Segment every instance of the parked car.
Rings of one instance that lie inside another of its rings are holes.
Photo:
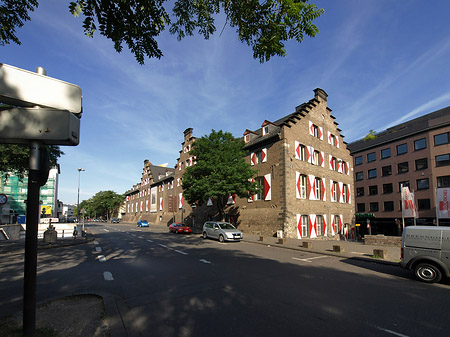
[[[111,221],[111,223],[118,223],[121,221],[119,219],[113,218]]]
[[[243,239],[243,235],[241,231],[237,229],[231,224],[227,222],[221,222],[209,221],[204,223],[203,228],[203,232],[202,234],[204,239],[208,238],[212,238],[217,239],[221,242],[228,241],[239,241]]]
[[[137,222],[137,226],[140,227],[149,227],[149,224],[147,220],[140,220]]]
[[[178,233],[183,233],[190,234],[192,233],[192,229],[188,226],[183,223],[177,223],[173,222],[169,227],[169,232]]]
[[[401,248],[401,258],[400,267],[414,271],[415,276],[418,280],[429,283],[439,282],[443,277],[450,277],[450,228],[446,227],[414,226],[407,226],[403,232]]]

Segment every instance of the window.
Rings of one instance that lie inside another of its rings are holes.
[[[434,136],[434,144],[435,146],[439,145],[446,144],[450,143],[450,132],[446,132],[446,133],[439,134]]]
[[[387,166],[382,167],[382,176],[388,176],[392,175],[392,169],[391,165]]]
[[[264,181],[264,177],[256,177],[255,180],[256,183],[259,184],[260,189],[256,195],[256,200],[264,200],[265,190],[264,192],[265,186]]]
[[[306,161],[306,146],[304,145],[299,145],[299,159],[303,161]]]
[[[300,178],[300,198],[302,199],[306,199],[307,197],[307,185],[308,179],[306,175],[301,175]]]
[[[313,164],[315,165],[319,165],[320,159],[319,161],[320,156],[320,152],[316,150],[315,149],[313,156]]]
[[[377,212],[379,210],[378,203],[379,202],[371,202],[369,205],[370,212]]]
[[[388,184],[383,184],[383,194],[386,194],[393,193],[393,184],[391,183],[386,183]]]
[[[364,187],[357,187],[356,190],[356,195],[357,197],[364,196]]]
[[[265,126],[263,129],[263,135],[265,135],[269,133],[269,126]]]
[[[418,209],[421,210],[427,210],[431,208],[431,206],[430,199],[418,199]]]
[[[378,194],[378,192],[377,185],[371,185],[373,186],[369,186],[369,195],[374,195]]]
[[[385,159],[391,157],[391,150],[390,148],[386,148],[386,149],[381,150],[381,159]]]
[[[372,162],[376,160],[376,153],[374,152],[370,153],[368,153],[367,156],[367,162]]]
[[[343,201],[346,203],[348,203],[348,187],[345,183],[343,186]]]
[[[336,146],[337,142],[336,143],[336,138],[335,136],[331,134],[330,137],[331,141],[331,145]]]
[[[301,218],[301,233],[302,237],[308,237],[308,216],[306,215],[302,215]]]
[[[317,215],[316,218],[317,232],[317,236],[322,236],[323,234],[323,216],[321,215]]]
[[[371,179],[375,178],[377,177],[377,173],[376,169],[370,169],[372,170],[368,170],[368,178]]]
[[[437,187],[439,188],[446,187],[450,187],[450,174],[449,176],[445,176],[437,177]]]
[[[335,226],[334,224],[335,233],[339,233],[340,229],[340,219],[339,215],[335,215]]]
[[[426,138],[422,138],[422,139],[415,140],[414,143],[414,149],[415,151],[423,149],[427,148],[426,147]]]
[[[427,159],[428,158],[424,158],[420,159],[417,159],[415,162],[416,171],[417,170],[421,170],[426,169],[428,168]]]
[[[407,144],[405,143],[403,144],[397,145],[397,155],[399,155],[407,153]]]
[[[418,190],[427,189],[429,188],[429,179],[427,178],[423,178],[425,179],[418,179],[417,182],[417,188]]]
[[[446,166],[450,165],[450,154],[446,154],[442,155],[439,155],[435,157],[436,163],[436,167]]]
[[[317,200],[321,200],[323,199],[322,188],[322,179],[320,178],[315,178],[315,186],[316,198]]]
[[[360,165],[363,163],[363,159],[362,156],[357,156],[359,157],[355,157],[355,166]]]
[[[357,211],[358,213],[362,213],[365,212],[365,203],[358,203],[357,206]]]
[[[340,201],[338,199],[338,184],[337,182],[333,182],[333,200],[336,202]]]
[[[409,171],[408,162],[402,162],[404,163],[399,163],[398,166],[398,173],[400,174],[405,173]]]
[[[263,153],[262,151],[258,151],[254,154],[256,154],[256,163],[262,163],[263,157]]]
[[[245,135],[244,138],[245,143],[248,143],[250,140],[250,135]]]
[[[332,170],[337,171],[337,159],[334,157],[332,157],[331,162]]]
[[[313,133],[314,137],[318,138],[320,137],[319,134],[319,130],[318,126],[314,125],[313,126]]]
[[[362,171],[360,172],[356,172],[356,179],[355,177],[356,181],[364,180],[363,179],[363,173]]]
[[[384,211],[387,212],[394,211],[394,202],[392,201],[385,201],[384,204]]]
[[[410,186],[409,181],[401,181],[403,182],[399,182],[399,192],[401,192],[401,187],[404,186],[402,187],[407,187],[409,188]]]

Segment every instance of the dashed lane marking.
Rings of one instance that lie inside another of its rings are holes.
[[[188,255],[188,253],[178,250],[173,250],[176,252],[180,254],[187,255]]]
[[[147,241],[151,243],[155,242],[149,239]]]
[[[94,245],[98,245],[100,243],[96,240],[94,240],[93,243]]]
[[[302,259],[294,257],[292,257],[292,259],[300,261],[305,262],[311,263],[312,262],[311,260],[323,258],[328,257],[326,256],[318,256],[314,257]]]
[[[105,271],[103,274],[105,280],[108,281],[113,281],[114,279],[114,278],[111,272]]]
[[[100,247],[95,247],[95,249],[97,252],[101,252],[102,250],[102,248]]]
[[[157,244],[160,246],[166,248],[170,248],[166,245],[162,244]]]
[[[106,257],[104,255],[100,255],[96,258],[101,262],[106,262]]]
[[[396,336],[403,337],[410,337],[407,335],[405,335],[391,330],[376,326],[375,327],[376,329],[389,333]]]
[[[204,259],[200,259],[199,261],[206,264],[211,264],[211,262],[209,261]]]

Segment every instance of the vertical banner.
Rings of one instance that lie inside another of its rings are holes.
[[[437,191],[437,202],[436,200],[437,216],[439,218],[450,218],[449,206],[450,192],[450,188],[438,188]]]
[[[409,188],[407,187],[403,187],[403,185],[401,191],[402,203],[402,215],[404,218],[409,217],[417,218],[417,211],[415,205],[414,198],[414,194],[410,192]]]

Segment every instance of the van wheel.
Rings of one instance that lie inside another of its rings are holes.
[[[204,231],[202,236],[204,240],[205,238],[206,240],[207,236],[206,231],[205,233]]]
[[[415,267],[414,272],[415,272],[415,276],[421,281],[429,283],[435,283],[440,281],[442,277],[442,274],[439,268],[432,264],[426,263],[420,263]]]
[[[223,243],[225,240],[223,235],[221,234],[220,234],[218,239],[219,241],[219,242]]]

